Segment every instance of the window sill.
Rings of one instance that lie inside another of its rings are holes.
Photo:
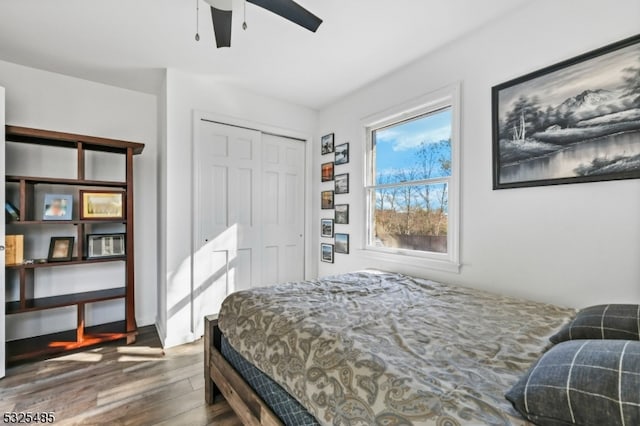
[[[461,268],[461,264],[447,259],[436,259],[424,256],[413,256],[408,254],[394,253],[372,249],[362,249],[356,250],[358,255],[367,260],[379,261],[394,264],[402,265],[429,270],[434,270],[458,274]]]

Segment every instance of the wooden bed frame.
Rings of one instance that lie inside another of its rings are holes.
[[[218,315],[205,316],[205,325],[204,344],[205,348],[204,367],[205,389],[205,400],[207,404],[213,404],[216,396],[222,395],[245,425],[257,426],[262,425],[282,425],[281,421],[229,363],[223,356],[221,352],[221,332],[218,326]]]

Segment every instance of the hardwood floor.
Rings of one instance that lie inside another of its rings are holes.
[[[162,349],[154,327],[143,327],[140,331],[137,342],[132,345],[116,342],[55,358],[9,367],[5,378],[0,380],[0,413],[11,412],[55,412],[55,425],[183,425],[187,426],[206,425],[234,426],[242,424],[224,400],[207,407],[204,401],[203,346],[202,340],[166,350]]]

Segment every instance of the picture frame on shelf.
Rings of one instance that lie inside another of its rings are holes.
[[[640,137],[640,122],[638,118],[638,96],[640,76],[638,61],[640,54],[640,34],[580,55],[492,87],[493,173],[493,190],[501,189],[640,178],[640,146],[637,142]]]
[[[73,249],[75,238],[73,237],[51,237],[49,251],[47,259],[48,262],[67,262],[72,260]]]
[[[321,209],[333,209],[334,207],[334,191],[322,191],[321,194]]]
[[[348,254],[349,254],[349,234],[343,233],[336,233],[335,236],[335,250],[334,248],[335,253]]]
[[[323,155],[327,154],[335,152],[334,151],[334,133],[330,133],[321,137],[321,154]]]
[[[108,191],[86,190],[80,190],[80,220],[109,220],[124,219],[125,215],[124,198],[126,194],[122,191]]]
[[[334,180],[334,164],[333,162],[329,162],[327,163],[323,163],[321,166],[321,180],[322,182],[326,182]]]
[[[8,201],[5,201],[5,215],[7,222],[15,222],[20,221],[20,211],[13,204]]]
[[[73,196],[69,194],[45,194],[44,199],[43,221],[68,221],[72,220],[73,202]]]
[[[348,172],[343,174],[335,175],[334,179],[335,183],[335,194],[345,194],[349,193],[349,176]]]
[[[334,219],[328,219],[324,218],[326,219],[321,219],[321,237],[326,238],[333,238],[334,234]]]
[[[349,205],[347,204],[339,204],[335,205],[335,224],[349,224]]]
[[[334,263],[334,248],[333,244],[321,243],[321,261],[323,262],[330,263]]]
[[[349,161],[349,144],[348,142],[335,146],[335,157],[334,161],[336,165],[347,164]]]
[[[87,234],[87,259],[92,259],[118,257],[122,257],[126,255],[126,233],[117,233],[113,234]]]

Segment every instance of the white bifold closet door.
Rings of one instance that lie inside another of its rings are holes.
[[[197,125],[194,141],[195,172],[194,177],[194,277],[192,293],[194,312],[194,331],[196,335],[203,333],[203,316],[218,312],[223,299],[231,292],[287,281],[304,279],[304,214],[305,144],[301,141],[262,133],[258,131],[200,120]]]

